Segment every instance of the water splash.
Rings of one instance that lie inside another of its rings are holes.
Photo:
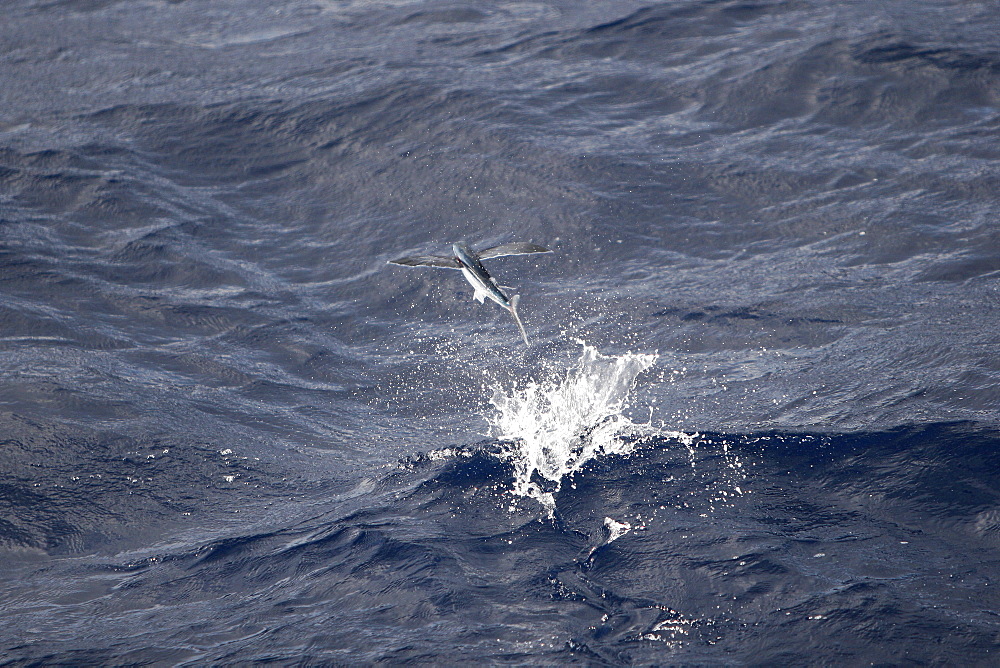
[[[622,436],[646,436],[663,433],[649,424],[636,424],[624,414],[629,396],[640,374],[655,364],[658,355],[629,353],[618,356],[604,356],[593,347],[582,342],[583,350],[575,365],[556,377],[511,389],[495,386],[491,400],[495,413],[488,418],[497,437],[509,442],[508,456],[514,464],[514,494],[536,498],[552,512],[555,504],[553,494],[558,491],[564,477],[581,469],[585,463],[596,457],[609,454],[625,454],[636,445]]]

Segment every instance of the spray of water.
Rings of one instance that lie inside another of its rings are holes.
[[[509,444],[508,456],[515,466],[513,493],[537,499],[552,512],[555,503],[553,493],[558,491],[564,477],[581,469],[587,461],[606,454],[624,454],[635,447],[635,440],[622,437],[664,434],[649,424],[636,424],[624,414],[629,396],[639,375],[656,363],[657,355],[628,353],[618,356],[604,356],[593,347],[581,342],[584,348],[577,362],[563,373],[549,379],[514,388],[494,387],[491,403],[496,411],[489,418],[495,435]]]

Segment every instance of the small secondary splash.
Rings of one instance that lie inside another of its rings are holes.
[[[511,442],[507,454],[514,464],[514,493],[536,499],[552,511],[555,505],[553,494],[560,489],[562,478],[579,470],[590,460],[602,455],[628,453],[635,445],[622,436],[647,436],[664,433],[648,424],[636,424],[622,413],[639,374],[655,365],[658,355],[629,353],[618,356],[606,356],[582,341],[583,349],[579,360],[561,376],[539,382],[530,382],[522,388],[495,387],[490,401],[497,411],[488,418],[498,438]],[[672,436],[685,437],[672,432]]]

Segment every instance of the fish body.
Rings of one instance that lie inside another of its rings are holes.
[[[530,345],[524,326],[517,312],[519,295],[507,296],[482,263],[481,259],[509,255],[550,252],[550,250],[534,244],[517,242],[494,247],[478,252],[472,251],[466,244],[459,242],[452,245],[452,257],[427,255],[421,256],[410,256],[391,261],[389,263],[407,266],[429,266],[443,268],[459,269],[474,289],[474,298],[481,303],[488,298],[511,313],[526,345]]]
[[[454,243],[453,247],[454,257],[462,265],[461,270],[466,279],[475,288],[474,298],[482,304],[487,297],[504,308],[510,309],[510,300],[503,292],[495,280],[488,272],[477,255],[470,250],[464,243]]]

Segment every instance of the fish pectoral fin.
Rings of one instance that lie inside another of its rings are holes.
[[[390,261],[388,263],[406,266],[427,266],[456,269],[461,269],[461,265],[455,258],[442,256],[424,255],[418,256],[409,256]]]
[[[478,251],[477,256],[481,259],[486,259],[503,256],[536,253],[545,253],[552,252],[551,250],[535,244],[520,242],[514,242]]]
[[[480,290],[476,290],[474,294],[474,298],[480,303],[484,303],[484,302],[488,295],[485,291]]]

